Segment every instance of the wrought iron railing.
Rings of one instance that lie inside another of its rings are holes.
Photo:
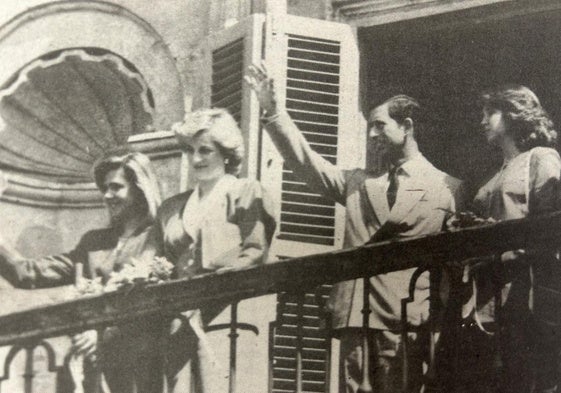
[[[366,279],[371,276],[411,268],[417,268],[416,276],[426,270],[467,263],[470,259],[493,255],[510,250],[527,248],[546,249],[557,249],[561,239],[561,211],[547,216],[510,221],[407,239],[392,240],[344,250],[284,260],[271,264],[212,274],[203,275],[187,280],[179,280],[155,285],[151,285],[125,292],[112,292],[13,313],[0,317],[0,345],[14,345],[9,357],[13,357],[13,352],[23,347],[29,353],[46,338],[70,334],[89,329],[102,329],[109,326],[158,315],[173,315],[186,310],[201,308],[210,303],[223,302],[232,303],[241,299],[282,292],[304,293],[321,285],[352,279]],[[236,354],[236,339],[239,327],[244,325],[237,321],[236,308],[232,307],[233,324],[228,328],[231,340],[230,392],[235,391]],[[363,392],[373,391],[371,383],[365,373],[361,386]],[[27,374],[25,393],[32,392],[32,373]],[[364,298],[365,329],[368,321],[368,300]],[[403,317],[406,322],[406,308],[411,299],[403,299]],[[302,380],[297,376],[296,391],[302,392]],[[414,282],[410,287],[410,293],[413,297]],[[404,386],[408,376],[404,375]]]

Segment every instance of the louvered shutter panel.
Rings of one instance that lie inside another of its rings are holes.
[[[228,109],[229,111],[239,123],[241,119],[242,101],[242,87],[244,59],[244,39],[243,37],[221,47],[217,48],[212,51],[212,78],[210,102],[212,107],[219,107]]]
[[[285,167],[283,161],[266,134],[260,129],[258,103],[242,80],[248,64],[259,63],[264,55],[270,71],[277,81],[280,96],[285,102],[287,109],[313,148],[329,161],[343,168],[360,166],[363,157],[365,136],[358,123],[358,54],[351,28],[346,25],[292,16],[276,17],[260,15],[253,15],[246,20],[209,37],[205,59],[207,72],[205,106],[228,108],[239,122],[246,142],[246,165],[242,171],[242,176],[260,179],[275,201],[277,209],[277,231],[269,257],[278,259],[328,251],[342,247],[344,226],[344,208],[312,192]],[[330,287],[326,285],[304,294],[279,294],[276,310],[276,320],[268,334],[271,365],[269,387],[270,392],[297,392],[299,386],[303,392],[329,392],[329,373],[330,339],[327,334],[323,305],[328,297]],[[243,390],[243,382],[237,386]]]
[[[284,100],[287,110],[313,149],[330,162],[342,168],[350,168],[363,165],[365,146],[365,135],[360,126],[358,113],[358,52],[351,28],[347,25],[292,16],[270,17],[267,21],[267,37],[266,56],[267,64],[277,83],[280,99]],[[333,386],[330,382],[330,339],[326,325],[324,306],[331,287],[324,285],[309,293],[299,294],[282,293],[278,298],[277,321],[271,334],[272,368],[271,391],[276,393],[287,392],[328,392]],[[313,192],[286,167],[266,134],[263,142],[262,180],[277,198],[279,213],[279,226],[273,249],[275,256],[289,257],[328,251],[341,248],[344,234],[345,208]]]
[[[301,294],[285,293],[279,294],[277,309],[277,321],[271,332],[271,344],[272,370],[271,393],[298,392],[297,386],[301,386],[301,392],[329,392],[329,382],[331,346],[329,332],[325,325],[327,323],[323,304],[327,300],[331,286],[324,285],[311,292]]]
[[[289,113],[296,123],[313,149],[333,164],[337,164],[338,119],[339,113],[338,109],[340,89],[339,82],[340,60],[340,42],[313,38],[292,34],[288,34],[288,49],[286,91],[286,106]],[[299,182],[284,164],[282,179],[281,217],[279,238],[301,242],[335,246],[335,204],[309,190],[305,183]]]
[[[242,80],[249,64],[261,62],[263,32],[265,17],[260,14],[255,14],[230,27],[210,36],[207,48],[205,67],[207,71],[205,85],[208,90],[205,95],[205,106],[228,109],[240,125],[244,136],[246,157],[241,173],[241,177],[258,178],[259,174],[260,141],[259,106],[256,98],[251,92],[249,88]]]
[[[259,179],[260,141],[259,106],[257,100],[243,80],[247,68],[251,63],[260,63],[263,49],[262,41],[265,16],[256,14],[208,37],[205,50],[204,65],[206,72],[204,105],[210,107],[219,107],[228,109],[240,125],[246,146],[244,164],[240,177]],[[237,309],[237,319],[239,323],[250,325],[258,329],[258,335],[250,330],[242,328],[237,329],[236,392],[267,392],[269,384],[269,325],[275,318],[276,294],[239,301]],[[229,359],[231,310],[230,305],[210,323],[210,328],[222,325],[222,329],[208,332],[208,337],[216,358],[220,359],[223,366],[229,364],[223,359]],[[228,392],[227,381],[223,380],[223,387],[212,391]]]

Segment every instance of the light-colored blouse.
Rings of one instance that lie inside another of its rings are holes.
[[[176,266],[176,278],[182,278],[227,267],[235,268],[264,263],[275,228],[275,221],[271,201],[258,181],[247,179],[238,179],[231,175],[225,175],[215,186],[209,195],[203,200],[199,200],[197,188],[175,196],[163,202],[158,214],[157,221],[154,227],[155,234],[154,238],[158,249],[157,253],[163,255]]]
[[[478,192],[474,201],[474,212],[483,218],[492,218],[499,221],[517,219],[549,213],[558,209],[560,184],[561,160],[558,153],[553,148],[537,147],[520,154],[503,166]],[[475,272],[478,315],[482,322],[495,322],[496,300],[500,297],[501,308],[509,318],[524,318],[524,311],[532,308],[531,297],[532,287],[529,261],[536,267],[544,261],[531,261],[523,253],[512,252],[509,258],[500,263],[498,258],[494,261],[495,266],[488,266]],[[502,290],[497,291],[497,285],[503,285]]]

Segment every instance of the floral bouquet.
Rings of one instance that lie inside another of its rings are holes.
[[[447,211],[450,216],[447,221],[446,224],[448,230],[460,229],[488,224],[497,223],[493,218],[483,218],[470,211],[466,211],[458,212]]]
[[[101,277],[93,279],[86,279],[82,277],[82,266],[77,266],[76,276],[76,284],[74,288],[74,297],[80,297],[86,295],[91,295],[114,291],[124,288],[149,283],[157,283],[169,280],[172,274],[173,266],[165,257],[155,257],[150,261],[145,261],[134,258],[118,272],[112,272],[107,283],[103,285]],[[84,368],[84,355],[72,352],[68,364],[70,375],[74,385],[74,393],[83,393]],[[90,330],[78,334],[75,337],[86,335],[94,335],[97,342],[97,330]],[[90,361],[95,362],[95,353],[89,356]],[[106,386],[102,391],[109,391]],[[104,378],[101,385],[105,385]]]
[[[151,261],[146,261],[135,258],[131,258],[130,263],[123,266],[121,270],[111,273],[109,279],[104,286],[100,277],[92,279],[78,278],[75,289],[78,296],[100,294],[134,286],[142,285],[152,283],[158,283],[166,281],[170,279],[174,266],[164,257],[154,257]]]
[[[148,263],[135,258],[131,258],[131,263],[126,265],[118,272],[112,272],[108,281],[104,288],[105,292],[115,290],[133,285],[164,282],[170,279],[173,269],[173,264],[168,261],[165,257],[155,257]]]

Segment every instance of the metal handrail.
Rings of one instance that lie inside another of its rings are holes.
[[[0,317],[0,345],[7,345],[107,326],[156,315],[171,315],[184,310],[200,308],[212,303],[231,301],[284,291],[300,291],[313,288],[319,285],[381,274],[414,267],[426,268],[458,263],[469,258],[480,257],[519,248],[556,248],[561,238],[561,211],[545,216],[508,221],[460,230],[406,239],[386,241],[349,249],[289,259],[270,264],[199,276],[189,280],[180,280],[83,298],[14,313]]]

